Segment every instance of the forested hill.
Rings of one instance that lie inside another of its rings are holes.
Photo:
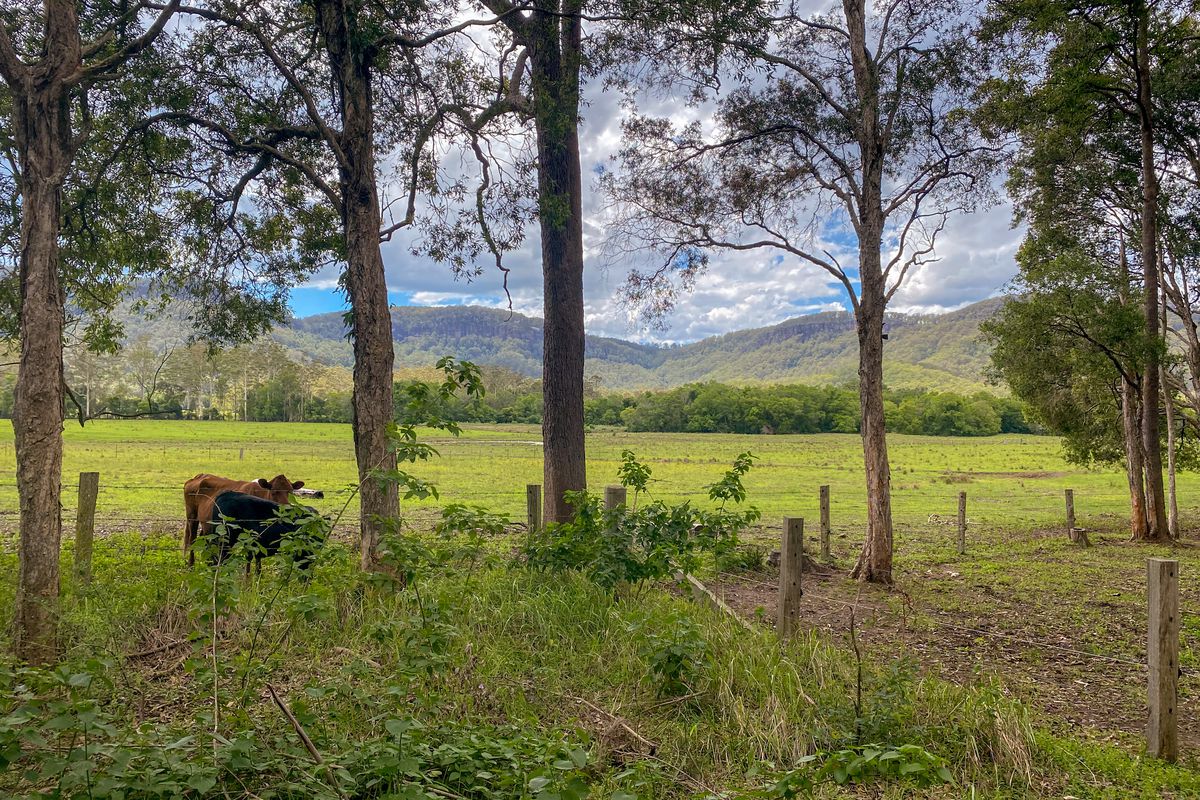
[[[587,375],[599,377],[605,389],[662,388],[695,381],[715,380],[730,383],[839,383],[853,380],[857,371],[857,342],[849,312],[830,312],[798,317],[773,326],[740,331],[680,346],[664,348],[590,335],[587,340]],[[502,366],[529,376],[540,375],[542,351],[542,320],[504,311],[478,307],[396,307],[391,311],[398,367],[427,367],[441,356],[449,354],[484,365]],[[980,388],[988,350],[979,339],[978,324],[992,315],[1002,301],[993,298],[944,315],[890,315],[886,351],[886,380],[889,387],[968,391]],[[340,312],[297,319],[273,335],[298,355],[327,364],[350,365],[352,359]]]

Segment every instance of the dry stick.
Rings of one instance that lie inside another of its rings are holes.
[[[128,660],[143,658],[161,653],[189,643],[192,640],[186,639],[182,639],[149,649],[128,654],[123,657]]]
[[[331,769],[326,763],[310,738],[300,723],[288,707],[279,696],[272,684],[268,682],[265,684],[272,699],[290,723],[316,764],[324,768],[330,783],[339,796],[345,798],[344,794],[336,782],[336,778]]]
[[[649,747],[652,755],[658,751],[658,745],[654,742],[644,737],[631,727],[621,718],[583,698],[568,694],[563,694],[564,697],[571,699],[586,706],[605,717],[628,733],[636,739]]]

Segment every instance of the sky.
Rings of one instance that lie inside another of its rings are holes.
[[[616,92],[606,92],[594,83],[586,91],[581,132],[582,169],[584,177],[586,329],[590,334],[649,342],[686,342],[738,330],[772,325],[798,315],[850,308],[844,289],[823,270],[799,259],[768,250],[711,254],[710,266],[690,294],[682,296],[662,327],[649,328],[619,302],[617,291],[625,277],[625,266],[609,266],[604,255],[603,198],[591,177],[601,166],[608,166],[620,145],[621,106]],[[1011,228],[1011,206],[1002,202],[977,213],[952,217],[938,240],[937,260],[914,271],[892,301],[891,310],[912,313],[942,313],[999,294],[1016,272],[1014,257],[1021,233]],[[492,266],[471,282],[453,280],[450,268],[410,254],[411,239],[399,235],[382,247],[392,304],[421,306],[476,305],[507,308],[499,272]],[[531,316],[542,316],[541,276],[537,229],[529,229],[522,249],[506,256],[513,311]],[[336,290],[337,267],[329,267],[292,293],[291,304],[296,317],[344,309],[345,300]],[[683,113],[683,104],[660,99],[651,111],[677,116]]]

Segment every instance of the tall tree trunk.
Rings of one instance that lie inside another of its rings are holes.
[[[544,302],[543,411],[544,484],[544,521],[561,522],[571,519],[572,509],[563,496],[565,492],[586,490],[586,465],[583,405],[585,349],[583,279],[582,181],[578,132],[581,21],[576,3],[563,3],[563,15],[534,12],[535,29],[529,45],[539,165],[538,174]]]
[[[888,293],[880,262],[885,218],[882,201],[882,188],[885,148],[880,123],[878,73],[868,47],[866,32],[866,3],[862,0],[843,0],[859,113],[858,142],[862,161],[856,232],[858,243],[860,294],[855,310],[859,349],[859,387],[862,437],[867,490],[868,520],[865,542],[853,574],[860,581],[892,585],[893,534],[890,501],[890,468],[887,451],[885,417],[883,403],[883,327]]]
[[[12,87],[14,120],[21,172],[21,247],[19,274],[21,304],[19,373],[14,393],[13,419],[20,515],[19,575],[15,601],[14,645],[17,658],[32,663],[53,662],[57,649],[57,609],[60,584],[62,429],[64,411],[63,354],[64,295],[60,284],[59,241],[61,194],[72,156],[68,92],[64,79],[80,61],[80,44],[74,4],[58,3],[48,10],[46,57],[23,87]]]
[[[1141,439],[1140,400],[1138,387],[1122,379],[1121,391],[1122,429],[1126,458],[1126,466],[1130,497],[1130,514],[1132,535],[1134,539],[1144,539],[1148,528],[1144,480],[1144,463]]]
[[[1149,342],[1157,341],[1159,334],[1159,261],[1157,251],[1158,184],[1155,168],[1154,137],[1148,44],[1149,12],[1145,4],[1140,3],[1136,56],[1137,95],[1140,121],[1142,201],[1141,218],[1141,255],[1143,274],[1145,333]],[[1158,408],[1161,396],[1160,371],[1160,356],[1157,348],[1150,348],[1144,367],[1142,385],[1142,435],[1145,464],[1145,479],[1148,527],[1144,539],[1159,540],[1167,535],[1168,527],[1164,491]]]
[[[1174,392],[1168,379],[1165,364],[1160,369],[1160,380],[1162,385],[1164,406],[1166,411],[1167,439],[1167,474],[1168,536],[1173,539],[1179,539],[1179,527],[1176,485],[1176,442]],[[1162,294],[1161,311],[1162,341],[1165,352],[1167,347],[1168,337],[1168,309],[1165,288]]]
[[[861,417],[861,431],[867,487],[867,530],[864,545],[852,575],[862,581],[892,585],[893,534],[890,501],[890,468],[887,448],[883,394],[883,339],[884,299],[882,290],[869,290],[864,280],[856,324],[859,342],[859,393]]]
[[[392,418],[392,392],[394,357],[390,308],[379,236],[381,218],[375,171],[373,97],[370,77],[371,55],[365,52],[363,36],[357,31],[345,5],[331,0],[316,2],[317,17],[341,100],[342,131],[339,138],[345,161],[340,170],[341,211],[347,258],[346,285],[351,304],[354,357],[352,411],[354,445],[360,483],[361,568],[367,570],[375,569],[377,544],[386,523],[400,515],[396,482],[379,480],[374,473],[395,470],[395,454],[387,439],[387,427]]]

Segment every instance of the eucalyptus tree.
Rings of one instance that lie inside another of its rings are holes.
[[[446,185],[430,143],[461,123],[438,109],[477,106],[478,68],[455,48],[454,35],[470,27],[495,23],[495,19],[457,20],[455,3],[394,4],[375,0],[316,0],[303,4],[207,0],[180,10],[207,23],[192,35],[186,50],[197,87],[187,101],[158,113],[154,124],[189,128],[214,175],[208,192],[245,231],[257,231],[264,208],[277,219],[289,208],[298,246],[296,256],[313,266],[334,261],[342,265],[340,282],[350,301],[347,323],[354,350],[353,431],[361,494],[361,564],[372,570],[381,531],[399,512],[397,457],[389,442],[394,358],[391,317],[381,243],[417,221],[418,199],[441,191],[453,197],[466,191],[461,183]],[[487,245],[499,252],[507,243],[500,236],[487,238]],[[396,199],[384,206],[384,190]]]
[[[564,494],[587,489],[584,423],[585,347],[583,179],[579,137],[584,79],[599,77],[621,65],[664,56],[657,34],[678,19],[694,19],[688,14],[715,8],[708,2],[655,3],[644,0],[472,0],[479,11],[493,14],[499,23],[485,48],[499,77],[492,102],[485,107],[466,110],[447,106],[441,109],[486,142],[507,139],[505,147],[513,156],[507,178],[513,186],[505,196],[510,224],[518,226],[535,218],[539,226],[543,293],[543,390],[544,520],[568,521],[574,513]],[[475,148],[485,170],[500,166],[494,151]],[[526,174],[533,172],[535,188],[519,186]],[[533,138],[532,152],[525,152],[522,139]],[[524,209],[529,193],[534,197],[531,209]]]
[[[15,605],[15,651],[19,658],[33,662],[51,661],[55,653],[61,519],[60,505],[63,407],[63,330],[66,313],[61,248],[63,200],[76,158],[88,148],[113,94],[108,84],[119,79],[124,64],[151,46],[175,12],[175,1],[156,14],[147,14],[145,4],[108,1],[45,0],[7,4],[0,14],[0,110],[7,116],[3,144],[9,157],[6,180],[15,193],[6,210],[9,219],[19,218],[16,253],[16,284],[7,292],[20,341],[20,363],[13,413],[20,515],[19,571]]]
[[[1055,128],[1078,130],[1080,137],[1117,130],[1103,144],[1109,152],[1126,151],[1121,167],[1103,173],[1113,192],[1136,198],[1120,207],[1135,214],[1127,263],[1141,278],[1140,302],[1146,340],[1160,341],[1161,242],[1163,205],[1160,189],[1162,174],[1179,156],[1170,154],[1170,145],[1179,143],[1179,133],[1195,129],[1195,82],[1184,77],[1195,69],[1186,54],[1195,54],[1195,11],[1185,0],[1027,0],[993,2],[984,29],[989,45],[1002,54],[1003,81],[996,82],[1010,107],[1016,109],[1017,127],[1029,131],[1038,119]],[[1141,442],[1147,523],[1143,531],[1135,522],[1134,537],[1153,540],[1166,537],[1169,529],[1162,473],[1161,421],[1163,346],[1147,349],[1139,381]],[[1089,152],[1075,151],[1059,167],[1061,172],[1088,169]],[[1192,99],[1190,121],[1186,98]]]
[[[987,194],[993,150],[979,139],[964,111],[971,82],[973,45],[961,22],[971,6],[951,1],[928,2],[846,0],[826,14],[806,15],[789,3],[748,4],[724,24],[713,26],[702,14],[690,23],[680,19],[678,35],[709,45],[695,47],[693,72],[736,84],[715,96],[713,117],[683,125],[638,114],[628,121],[618,170],[606,179],[616,210],[615,235],[639,241],[662,256],[657,269],[632,271],[626,290],[631,298],[660,312],[670,308],[672,293],[693,283],[715,251],[771,250],[826,271],[846,294],[855,316],[859,348],[861,426],[868,501],[868,529],[855,574],[862,581],[891,583],[893,550],[890,481],[883,403],[884,313],[909,276],[933,259],[936,240],[953,212],[969,210]]]
[[[544,519],[548,522],[566,522],[572,513],[563,493],[587,489],[584,432],[584,269],[582,183],[579,134],[585,0],[540,0],[518,5],[506,0],[479,0],[481,4],[501,19],[517,52],[512,58],[510,110],[532,120],[536,137],[537,203],[543,279],[543,395]],[[527,73],[530,88],[527,95],[520,90]]]

